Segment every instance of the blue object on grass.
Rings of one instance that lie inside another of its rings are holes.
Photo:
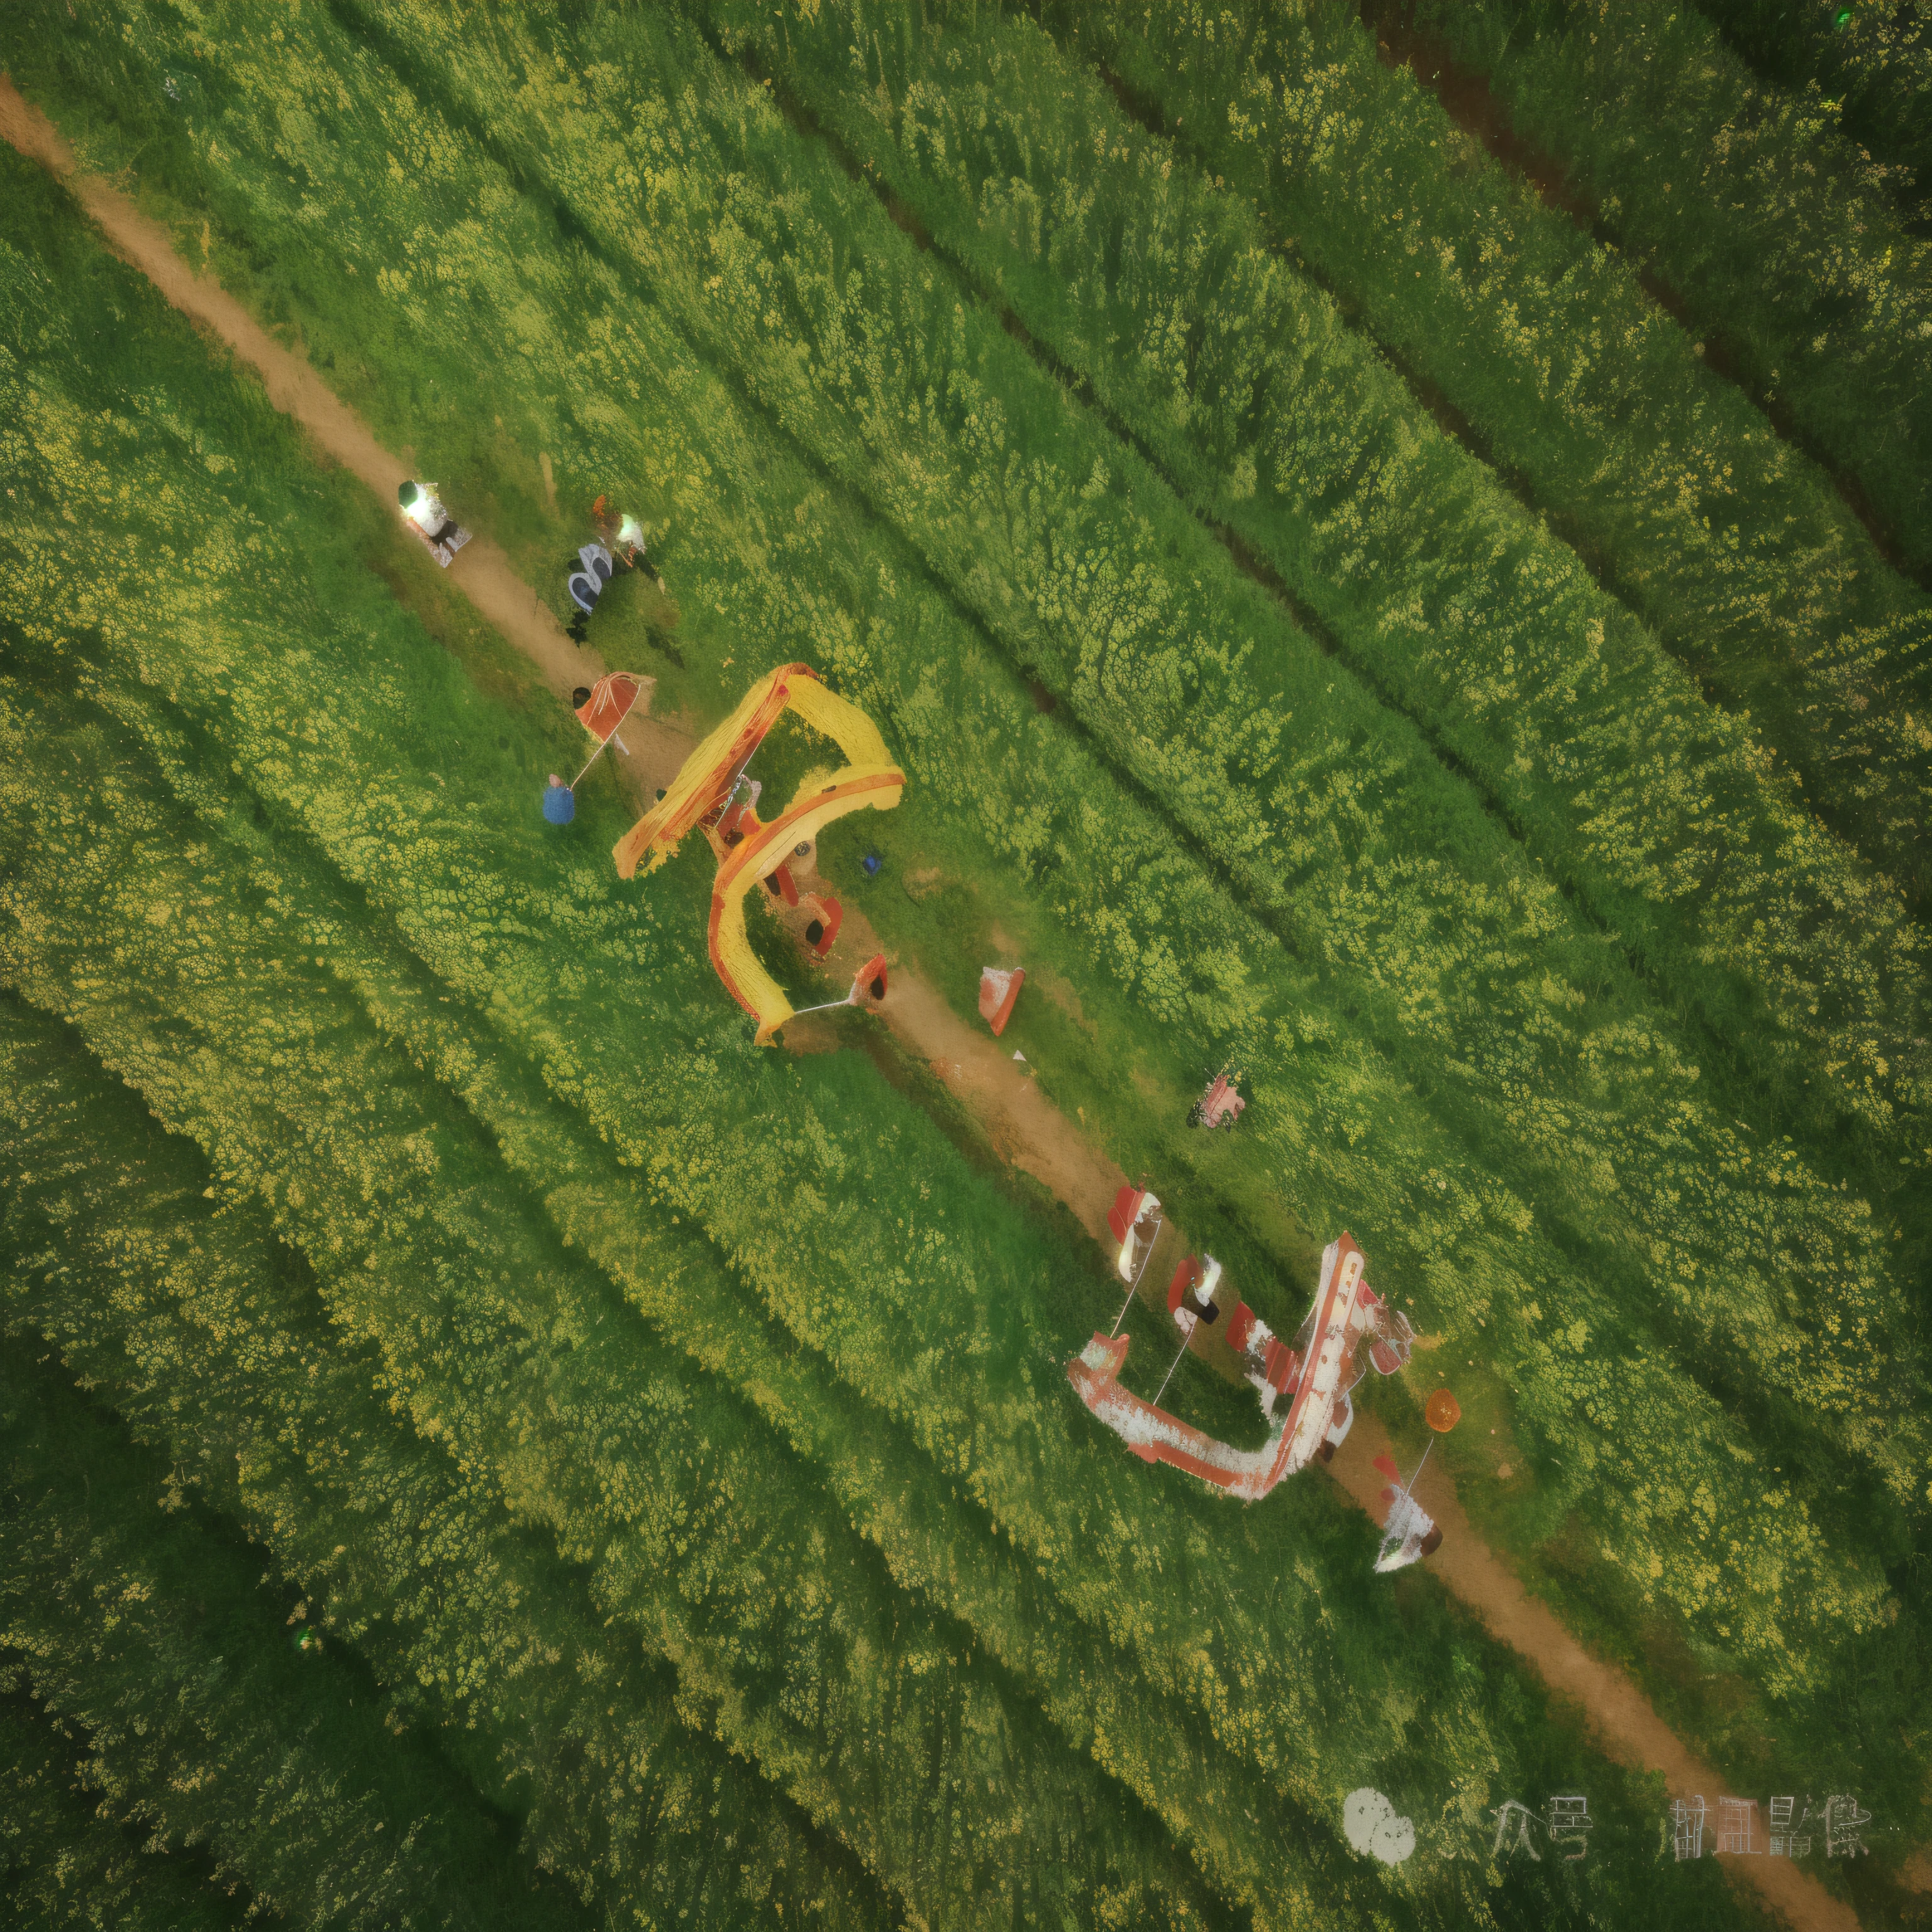
[[[557,775],[552,774],[542,796],[542,814],[549,824],[561,826],[571,823],[574,815],[574,793],[571,787],[563,784]]]
[[[880,868],[883,861],[878,855],[868,854],[863,856],[861,862],[862,868],[868,877],[875,876]]]

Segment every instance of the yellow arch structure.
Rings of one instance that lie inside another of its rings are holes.
[[[827,782],[807,782],[778,818],[721,854],[708,923],[708,950],[715,968],[733,998],[758,1022],[758,1041],[763,1045],[794,1010],[752,952],[746,934],[743,902],[748,889],[778,868],[798,841],[815,837],[823,826],[858,808],[890,809],[899,803],[904,773],[888,759],[882,735],[862,711],[826,689],[808,666],[794,663],[776,669],[752,686],[730,716],[692,753],[666,793],[613,849],[619,876],[632,878],[642,862],[646,876],[676,850],[682,837],[725,805],[749,760],[780,715],[788,709],[837,743],[849,761]]]

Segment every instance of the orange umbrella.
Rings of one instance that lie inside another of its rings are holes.
[[[1449,1390],[1445,1388],[1436,1390],[1429,1399],[1425,1408],[1425,1420],[1431,1429],[1439,1432],[1446,1432],[1453,1428],[1460,1419],[1462,1412],[1456,1399]]]
[[[577,714],[586,730],[598,740],[598,747],[567,789],[572,790],[614,739],[621,750],[628,750],[616,736],[617,728],[635,705],[642,688],[640,680],[629,674],[608,674],[593,686],[575,707]]]
[[[580,720],[600,744],[608,744],[638,698],[640,681],[631,674],[616,673],[605,675],[591,690],[585,700],[576,707]]]

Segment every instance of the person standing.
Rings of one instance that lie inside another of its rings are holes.
[[[653,578],[660,592],[665,589],[663,578],[656,572],[645,551],[646,531],[641,520],[633,512],[623,512],[614,526],[606,496],[600,495],[592,506],[592,519],[604,543],[626,568],[640,569]]]
[[[432,546],[448,542],[459,533],[459,529],[436,494],[433,484],[406,480],[399,487],[398,501],[403,513]]]

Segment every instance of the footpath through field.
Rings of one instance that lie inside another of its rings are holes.
[[[104,179],[76,173],[71,152],[50,123],[0,76],[0,136],[62,179],[115,248],[183,313],[212,332],[262,377],[270,400],[307,430],[317,446],[391,505],[409,471],[331,391],[308,362],[280,346],[213,279],[196,275],[175,252],[166,232]],[[1418,1498],[1444,1528],[1444,1541],[1428,1567],[1497,1639],[1528,1659],[1553,1690],[1581,1706],[1604,1749],[1626,1766],[1663,1772],[1671,1792],[1716,1797],[1726,1781],[1676,1739],[1632,1679],[1588,1653],[1474,1532],[1444,1466],[1432,1463],[1419,1484]],[[897,967],[883,1017],[903,1046],[962,1098],[998,1155],[1045,1184],[1098,1240],[1107,1240],[1106,1213],[1126,1176],[1063,1115],[990,1036],[972,1027],[918,975]],[[603,674],[602,661],[571,639],[497,545],[475,537],[448,572],[452,585],[536,667],[559,698]],[[1722,1856],[1728,1874],[1802,1932],[1857,1932],[1856,1916],[1792,1861],[1758,1854]],[[676,770],[696,740],[670,722],[632,714],[638,753],[619,770],[646,800]],[[1383,1480],[1371,1462],[1389,1444],[1376,1418],[1362,1413],[1328,1472],[1351,1499],[1376,1517]],[[829,967],[849,971],[880,946],[863,916],[848,910]]]
[[[274,406],[302,424],[318,447],[391,505],[410,472],[330,390],[307,361],[281,346],[212,278],[197,277],[175,252],[165,230],[102,178],[76,173],[72,152],[51,123],[19,94],[9,78],[0,77],[0,132],[11,145],[61,178],[119,254],[148,278],[172,304],[214,333],[260,374]],[[604,666],[571,638],[496,544],[476,536],[464,548],[455,583],[483,617],[540,669],[548,686],[560,697],[602,675]],[[655,724],[640,720],[641,730],[654,736]]]

